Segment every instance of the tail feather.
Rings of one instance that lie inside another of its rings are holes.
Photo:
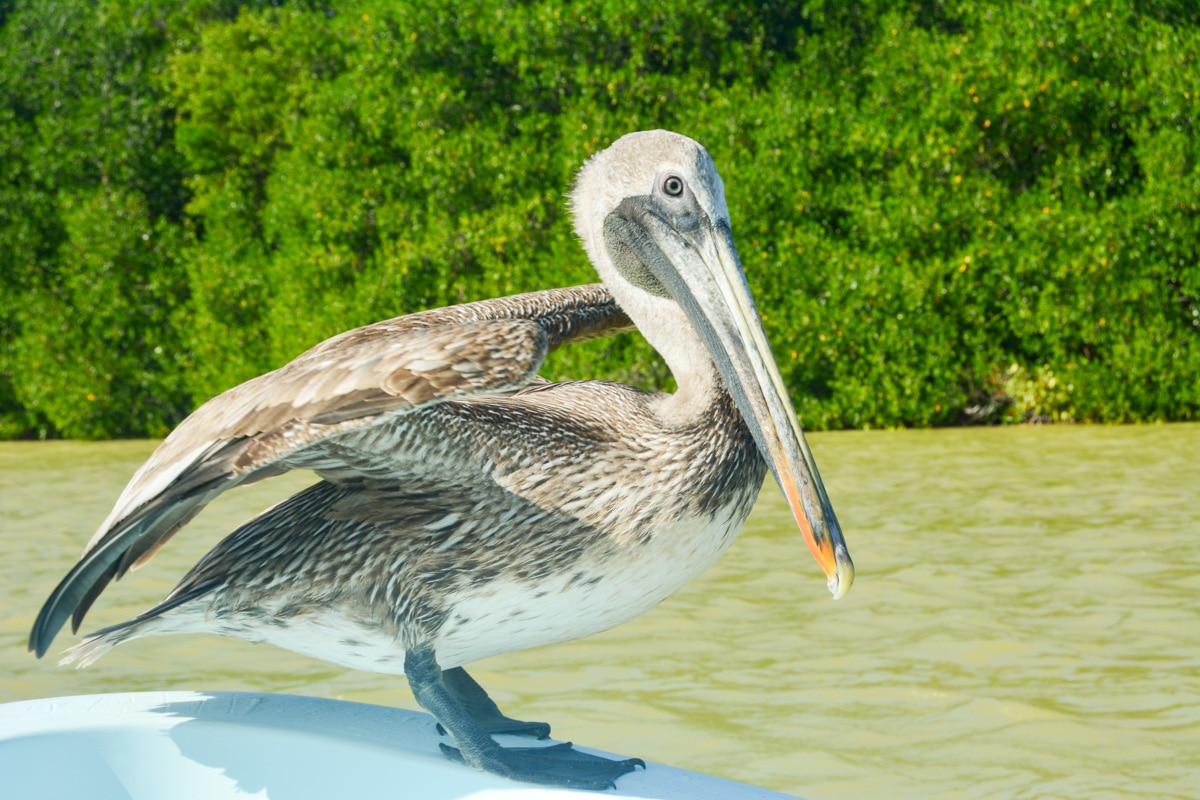
[[[113,648],[137,635],[129,629],[119,629],[106,632],[99,632],[88,636],[81,641],[66,650],[58,662],[60,666],[73,665],[77,668],[83,668],[90,665]]]
[[[78,668],[87,667],[115,647],[127,641],[145,636],[187,632],[195,628],[190,611],[199,611],[202,619],[203,611],[197,608],[186,608],[188,603],[210,593],[219,583],[211,579],[178,594],[173,593],[168,599],[136,618],[89,634],[81,641],[64,652],[58,663],[62,666],[73,664]]]

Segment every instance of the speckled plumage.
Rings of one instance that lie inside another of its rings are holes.
[[[628,329],[628,321],[601,285],[521,295],[426,312],[357,329],[320,344],[283,368],[235,388],[200,409],[174,432],[133,480],[116,507],[133,507],[149,482],[161,483],[161,468],[175,471],[174,482],[93,540],[93,544],[129,538],[129,550],[109,568],[113,575],[157,547],[216,494],[240,483],[292,469],[313,469],[324,480],[242,526],[205,557],[158,608],[87,638],[66,657],[86,665],[120,642],[145,635],[206,631],[271,643],[358,668],[401,673],[405,649],[418,642],[438,642],[439,664],[452,667],[502,652],[594,633],[648,610],[712,563],[740,531],[763,479],[765,465],[728,394],[721,389],[695,417],[665,428],[657,412],[665,397],[603,380],[547,384],[532,374],[547,352],[561,344]],[[453,612],[465,598],[502,593],[514,604],[504,618]],[[664,579],[627,581],[633,562]],[[344,635],[315,636],[312,623],[344,630]],[[536,610],[551,607],[557,619],[550,625]],[[181,464],[179,454],[200,451],[200,457]],[[496,393],[469,396],[490,383]]]
[[[489,392],[505,393],[530,385],[545,356],[558,346],[633,329],[630,322],[603,286],[590,285],[531,293],[428,311],[365,326],[326,340],[283,367],[231,389],[201,407],[177,427],[134,476],[89,544],[84,557],[52,597],[54,617],[70,611],[75,629],[108,581],[146,560],[214,497],[234,486],[257,481],[291,469],[286,457],[297,452],[330,450],[369,472],[381,470],[373,451],[358,453],[336,440],[338,436],[449,398]],[[46,628],[61,626],[46,614]]]
[[[648,610],[708,566],[729,546],[753,504],[766,468],[728,396],[721,394],[699,419],[679,430],[663,431],[654,426],[654,395],[606,381],[545,384],[509,395],[443,402],[390,424],[345,433],[285,459],[289,467],[314,469],[326,479],[259,516],[226,538],[185,577],[165,604],[169,609],[85,642],[76,654],[87,661],[124,639],[154,633],[210,631],[275,644],[357,668],[401,673],[405,647],[433,641],[441,667],[453,667],[505,651],[563,640],[605,629]],[[314,620],[339,632],[327,642],[310,630]],[[370,463],[368,471],[346,466],[345,450]],[[472,596],[486,612],[463,610]],[[173,606],[173,598],[192,595],[188,602]],[[488,602],[503,594],[507,603]]]

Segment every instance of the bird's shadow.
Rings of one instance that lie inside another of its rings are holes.
[[[502,779],[447,761],[437,745],[448,740],[438,734],[431,716],[408,710],[316,698],[252,693],[210,693],[164,702],[148,710],[152,713],[182,720],[163,729],[182,758],[204,769],[182,768],[174,771],[187,783],[186,797],[257,797],[275,800],[301,800],[352,795],[358,798],[420,797],[429,800],[498,800],[505,797],[556,798],[595,796],[599,793],[537,788]],[[700,800],[704,798],[733,797],[763,800],[781,795],[651,763],[648,768],[619,778],[617,788],[598,794],[654,800]],[[497,738],[505,746],[529,746],[529,740],[508,736]]]

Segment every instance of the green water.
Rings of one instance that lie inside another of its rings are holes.
[[[519,717],[549,720],[560,738],[741,780],[809,798],[1196,798],[1200,786],[1200,424],[1120,428],[1066,427],[826,434],[810,437],[858,568],[855,589],[834,603],[773,486],[765,492],[743,536],[718,566],[651,614],[599,637],[483,661],[474,672],[505,710]],[[136,443],[20,443],[0,445],[0,701],[68,694],[159,689],[264,690],[414,707],[402,679],[346,670],[275,649],[209,637],[177,637],[132,642],[82,672],[37,661],[24,650],[33,614],[105,515],[124,483],[154,445]],[[109,589],[87,621],[92,628],[119,621],[149,606],[219,537],[246,516],[303,485],[303,476],[291,476],[221,499],[146,568]]]

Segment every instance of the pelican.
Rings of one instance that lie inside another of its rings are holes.
[[[368,325],[330,338],[282,367],[215,396],[182,422],[138,470],[76,564],[48,598],[32,629],[29,648],[41,658],[69,617],[74,631],[109,581],[142,564],[219,493],[297,468],[315,471],[318,482],[237,528],[194,566],[162,603],[134,619],[93,633],[68,651],[63,661],[85,666],[118,644],[147,635],[208,632],[271,644],[356,669],[405,675],[416,698],[458,746],[440,745],[448,757],[508,778],[547,785],[603,789],[644,762],[600,758],[560,745],[501,748],[490,735],[503,732],[548,738],[549,725],[506,717],[462,667],[487,656],[581,637],[613,627],[651,609],[710,566],[737,536],[770,469],[836,599],[850,588],[854,570],[839,526],[781,379],[734,246],[722,181],[706,148],[679,133],[651,131],[628,134],[585,162],[570,198],[575,229],[603,284],[542,291],[427,311]],[[631,330],[635,325],[665,360],[678,384],[670,395],[599,380],[552,383],[536,376],[546,355],[559,346]]]

